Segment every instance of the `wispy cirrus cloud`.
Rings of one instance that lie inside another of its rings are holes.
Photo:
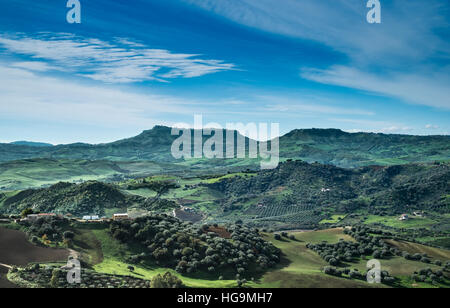
[[[39,64],[28,60],[14,65],[36,71],[44,71],[56,67],[94,80],[111,83],[130,83],[151,80],[165,81],[175,78],[192,78],[214,73],[236,69],[235,65],[219,60],[201,58],[199,54],[189,54],[175,53],[162,49],[152,49],[125,38],[116,38],[112,43],[96,39],[80,37],[68,34],[41,33],[35,36],[23,35],[10,35],[0,34],[0,47],[14,55],[28,56],[30,60],[39,59]]]
[[[304,69],[300,72],[303,78],[325,84],[329,84],[352,88],[398,98],[410,103],[425,105],[445,109],[450,109],[450,100],[448,86],[450,83],[450,75],[441,71],[437,71],[427,74],[410,74],[398,72],[380,76],[376,74],[364,72],[356,68],[345,66],[334,66],[327,69]]]
[[[136,93],[126,89],[119,89],[106,86],[85,85],[54,77],[46,77],[21,68],[13,68],[4,63],[0,63],[0,116],[12,119],[28,119],[34,121],[43,121],[49,123],[59,122],[65,124],[98,125],[104,127],[116,127],[120,122],[120,127],[126,127],[146,129],[157,123],[162,123],[156,120],[162,114],[182,115],[184,114],[191,115],[194,103],[188,100],[166,95]]]
[[[363,63],[379,61],[392,64],[404,63],[410,60],[415,60],[430,56],[448,53],[450,43],[442,36],[437,34],[448,27],[448,3],[438,0],[430,0],[425,2],[420,0],[382,2],[382,23],[375,25],[367,23],[366,16],[368,10],[366,6],[367,1],[353,0],[320,1],[314,0],[278,0],[276,7],[273,0],[241,0],[237,1],[221,0],[183,0],[185,1],[244,25],[273,33],[320,42],[348,55],[353,60]]]
[[[320,1],[314,0],[279,0],[275,7],[272,0],[241,0],[237,1],[219,0],[184,0],[202,8],[225,17],[240,24],[261,30],[286,36],[319,42],[346,56],[346,59],[327,68],[321,67],[301,67],[301,77],[321,83],[351,88],[397,98],[404,102],[440,108],[450,108],[450,100],[447,95],[450,76],[449,6],[448,2],[438,0],[382,1],[382,24],[369,24],[366,20],[367,9],[366,5],[367,1],[353,0]]]

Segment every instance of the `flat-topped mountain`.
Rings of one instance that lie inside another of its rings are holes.
[[[294,130],[280,138],[280,159],[301,159],[308,162],[316,162],[344,167],[355,167],[371,165],[387,165],[448,160],[450,159],[450,136],[425,136],[393,135],[369,133],[349,133],[336,129],[301,129]],[[171,156],[171,145],[178,136],[171,135],[171,127],[156,126],[152,129],[144,131],[137,136],[109,143],[96,145],[80,143],[52,146],[36,146],[25,143],[15,144],[0,144],[0,161],[8,161],[35,158],[105,160],[120,161],[134,161],[145,160],[159,162],[178,162]],[[206,165],[211,165],[211,161],[207,161]],[[203,141],[209,138],[204,136]]]

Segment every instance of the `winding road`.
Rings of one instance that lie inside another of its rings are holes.
[[[4,267],[10,269],[12,269],[12,266],[10,265],[0,263],[0,267]]]

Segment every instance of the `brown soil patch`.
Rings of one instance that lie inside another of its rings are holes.
[[[203,216],[197,213],[188,212],[180,209],[176,209],[175,212],[176,217],[179,219],[184,221],[197,222],[201,221],[203,218]]]
[[[0,263],[11,265],[24,266],[32,262],[47,262],[66,261],[69,255],[69,251],[64,249],[59,249],[39,247],[32,244],[27,240],[26,235],[22,232],[8,229],[0,227]]]
[[[227,239],[230,239],[231,237],[231,233],[226,230],[226,229],[222,227],[218,227],[210,226],[207,232],[213,232],[219,235],[219,237]]]

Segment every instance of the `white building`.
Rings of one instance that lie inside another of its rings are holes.
[[[100,220],[100,217],[97,215],[93,215],[95,216],[83,216],[83,218],[82,219],[86,221]]]
[[[119,214],[114,214],[113,217],[114,220],[118,220],[129,219],[129,215],[126,213],[117,213]]]

